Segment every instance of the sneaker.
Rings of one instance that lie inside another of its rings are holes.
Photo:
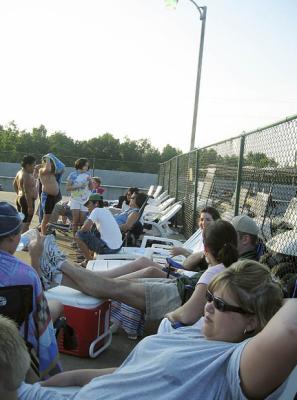
[[[60,269],[61,264],[66,260],[65,254],[61,251],[59,249],[53,235],[47,235],[45,238],[43,251],[40,262],[40,266],[42,273],[42,280],[44,285],[46,289],[53,283],[61,284],[62,279],[63,275]]]
[[[70,224],[56,223],[50,223],[46,226],[48,226],[48,228],[56,229],[62,231],[66,231],[67,233],[70,229]]]

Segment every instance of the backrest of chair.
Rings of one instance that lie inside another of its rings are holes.
[[[194,233],[188,240],[184,242],[182,247],[188,249],[193,249],[197,243],[200,237],[201,233],[201,229],[197,229]]]
[[[269,203],[269,199],[271,198],[271,195],[266,193],[258,192],[251,205],[250,210],[256,217],[264,217],[266,216]]]
[[[27,342],[28,334],[28,325],[29,315],[33,309],[33,289],[32,285],[18,285],[14,286],[0,287],[0,314],[8,317],[13,320],[17,323],[19,327],[25,322],[24,333],[24,338]]]
[[[147,193],[148,196],[152,196],[154,189],[154,185],[151,185],[149,188],[148,192]]]
[[[213,167],[209,167],[208,169],[207,167],[207,172],[204,179],[202,188],[199,196],[199,200],[207,200],[210,196],[214,185],[214,181],[216,170],[217,169]]]
[[[282,221],[283,219],[283,222],[287,223],[293,226],[297,226],[297,198],[295,197],[291,199],[287,208],[285,212]]]
[[[175,202],[175,198],[168,198],[168,199],[161,203],[159,206],[160,211],[163,211],[164,210]]]
[[[162,190],[162,186],[158,185],[160,186],[157,186],[157,187],[154,193],[153,192],[153,197],[156,198],[159,196]]]
[[[160,218],[159,223],[159,224],[163,224],[169,221],[172,217],[176,215],[178,211],[182,208],[182,204],[178,203],[175,203],[171,208],[170,206],[170,210]]]

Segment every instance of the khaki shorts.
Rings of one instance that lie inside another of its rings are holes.
[[[176,283],[176,279],[156,278],[144,278],[137,280],[144,285],[145,292],[146,308],[146,314],[145,316],[147,320],[155,320],[162,319],[165,315],[165,314],[174,310],[179,307],[182,303]]]

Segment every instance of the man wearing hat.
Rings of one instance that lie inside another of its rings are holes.
[[[21,237],[23,218],[12,205],[6,202],[0,202],[0,287],[20,285],[32,285],[33,289],[33,311],[30,315],[29,322],[29,330],[28,341],[35,350],[39,358],[39,373],[41,380],[62,370],[58,362],[58,350],[53,326],[46,299],[43,293],[41,282],[38,275],[34,269],[17,258],[13,255],[15,252]],[[32,265],[38,267],[42,247],[36,241],[36,245],[31,248],[30,253]]]
[[[259,231],[259,227],[253,219],[246,215],[240,215],[234,217],[231,222],[237,232],[238,236],[238,247],[239,259],[245,259],[258,260],[259,257],[257,253],[258,237]]]
[[[102,196],[94,193],[90,195],[84,205],[88,208],[89,213],[90,213],[83,225],[76,235],[76,239],[79,247],[86,259],[82,266],[85,266],[88,261],[93,258],[91,252],[95,252],[101,254],[109,254],[118,252],[122,245],[122,235],[119,226],[110,211],[104,207]],[[93,229],[95,224],[96,230]]]

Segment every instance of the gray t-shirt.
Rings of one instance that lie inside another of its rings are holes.
[[[238,400],[246,399],[240,388],[239,367],[241,353],[247,341],[237,344],[218,341],[212,341],[204,339],[199,330],[187,327],[179,329],[172,333],[147,337],[140,342],[120,367],[112,374],[95,378],[87,385],[82,388],[72,399],[77,400],[97,400],[101,399],[124,400],[150,400],[154,399],[171,400],[179,399],[227,400],[231,399]],[[269,400],[277,399],[286,384],[284,384],[268,397]],[[41,396],[37,398],[43,400]]]

